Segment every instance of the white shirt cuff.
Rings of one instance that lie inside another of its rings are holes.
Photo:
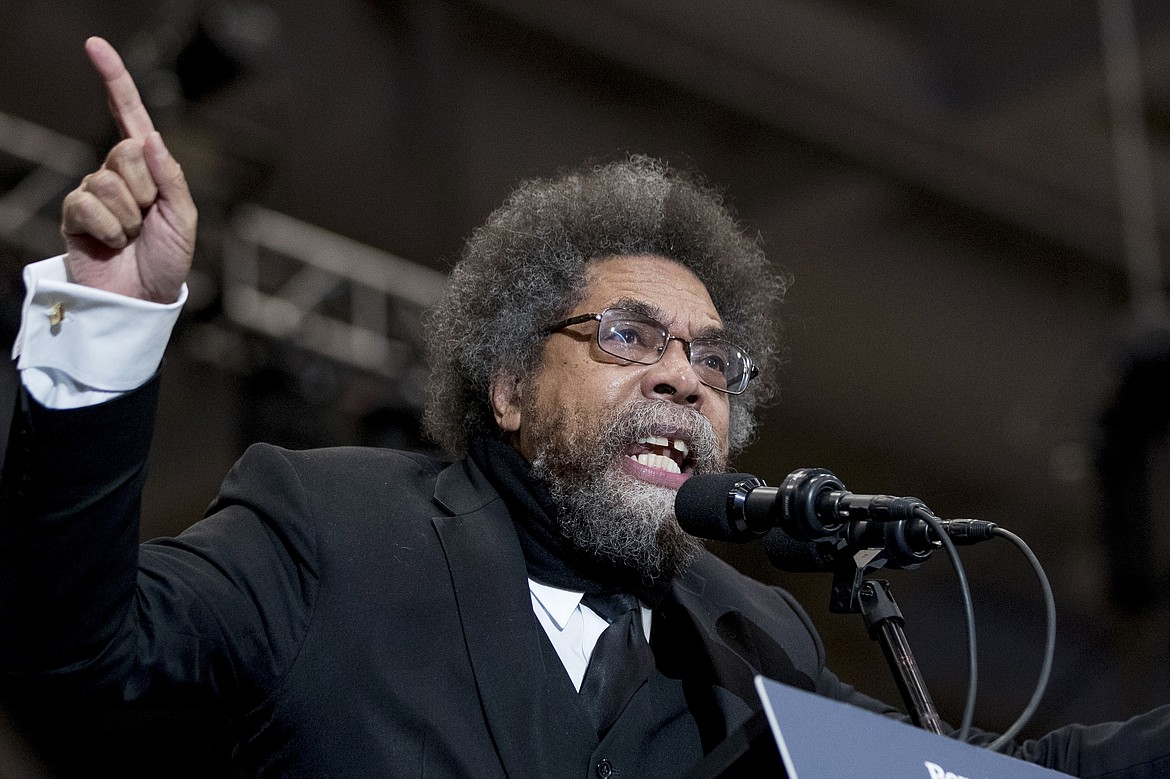
[[[184,284],[176,303],[158,304],[68,282],[63,256],[27,265],[23,273],[26,291],[20,328],[12,350],[24,384],[34,399],[51,408],[75,408],[99,403],[129,392],[147,382],[157,371],[171,333],[188,292]]]

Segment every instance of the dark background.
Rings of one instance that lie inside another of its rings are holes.
[[[463,240],[522,178],[639,151],[700,171],[719,187],[793,285],[779,312],[785,323],[783,393],[737,466],[776,482],[795,467],[827,466],[853,491],[917,495],[941,516],[994,520],[1030,542],[1053,581],[1060,611],[1058,653],[1050,690],[1028,734],[1069,722],[1124,717],[1170,699],[1166,607],[1168,354],[1161,278],[1127,271],[1127,253],[1097,8],[1075,0],[962,0],[836,1],[388,0],[181,2],[6,0],[0,14],[0,327],[11,339],[19,306],[19,267],[55,251],[58,200],[115,138],[102,91],[81,50],[86,35],[103,34],[125,53],[201,203],[201,233],[192,298],[168,357],[143,535],[173,534],[198,518],[227,468],[250,440],[262,439],[300,446],[355,442],[416,446],[420,365],[387,380],[290,341],[261,336],[232,316],[221,293],[240,214],[253,203],[439,271],[449,270]],[[101,763],[148,775],[216,775],[231,742],[224,722],[197,714],[48,711],[23,724],[59,775],[82,774]],[[981,682],[976,724],[993,729],[1010,725],[1028,699],[1042,656],[1043,624],[1039,590],[1022,557],[1002,541],[963,551],[979,623]],[[962,621],[954,574],[940,554],[919,572],[890,575],[913,645],[944,718],[959,720],[966,681]],[[1166,238],[1170,111],[1170,6],[1150,0],[1135,4],[1142,104],[1133,115],[1150,148],[1137,170],[1153,179],[1152,211],[1135,232],[1159,267],[1156,240]],[[735,565],[797,591],[823,632],[833,668],[868,692],[899,702],[883,659],[857,617],[829,615],[826,577],[775,573],[757,548],[719,548]],[[404,305],[394,315],[412,361],[417,359],[417,312]]]

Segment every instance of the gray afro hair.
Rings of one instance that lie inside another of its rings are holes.
[[[526,181],[471,235],[451,276],[446,296],[429,321],[430,379],[425,421],[428,433],[451,455],[463,451],[474,436],[498,436],[488,392],[495,378],[522,379],[537,372],[545,337],[543,329],[566,316],[583,297],[587,262],[622,255],[657,255],[675,260],[695,274],[708,290],[730,340],[745,348],[762,371],[742,395],[731,397],[730,448],[737,453],[750,441],[755,429],[755,410],[774,397],[777,329],[774,312],[786,286],[785,278],[772,271],[756,238],[747,236],[716,192],[697,179],[651,158],[633,157],[624,161],[580,169],[555,178]]]

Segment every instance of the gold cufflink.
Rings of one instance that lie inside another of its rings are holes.
[[[59,326],[63,320],[64,314],[64,308],[63,303],[57,302],[50,307],[49,318],[50,326]]]

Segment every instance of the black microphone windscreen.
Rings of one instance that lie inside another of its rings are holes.
[[[759,535],[736,526],[729,512],[729,496],[741,482],[748,480],[758,481],[756,477],[743,473],[726,473],[692,476],[684,482],[677,492],[675,503],[675,513],[679,524],[685,532],[698,537],[721,541],[740,542],[757,539]]]

